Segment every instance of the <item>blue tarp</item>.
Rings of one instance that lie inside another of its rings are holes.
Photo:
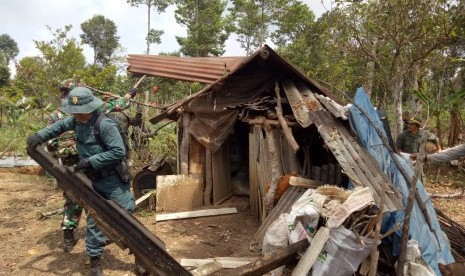
[[[421,197],[425,203],[434,230],[436,230],[437,238],[430,229],[421,210],[416,201],[413,208],[410,223],[410,230],[409,235],[411,239],[417,240],[424,259],[431,267],[437,275],[441,275],[438,266],[439,263],[448,264],[455,261],[451,253],[449,240],[443,231],[441,230],[437,216],[431,201],[421,181],[417,181],[417,188]],[[374,127],[360,110],[354,104],[350,109],[350,122],[351,126],[356,133],[360,142],[377,161],[381,169],[385,172],[402,195],[402,201],[405,209],[407,202],[409,190],[406,181],[398,169]],[[354,102],[362,108],[375,123],[380,130],[385,134],[382,123],[375,109],[371,103],[363,88],[358,88],[356,94]],[[401,225],[404,218],[404,210],[391,213],[385,213],[383,217],[382,231],[383,233],[391,229],[397,224]],[[400,250],[400,241],[401,231],[397,231],[391,238],[393,253],[396,257]],[[396,157],[411,179],[414,175],[414,171],[408,161],[396,154]]]

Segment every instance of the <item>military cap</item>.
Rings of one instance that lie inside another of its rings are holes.
[[[94,96],[91,90],[85,87],[77,87],[71,91],[69,95],[67,100],[67,104],[62,107],[64,112],[73,114],[80,113],[84,114],[93,112],[95,110],[103,104],[103,101],[99,98]]]

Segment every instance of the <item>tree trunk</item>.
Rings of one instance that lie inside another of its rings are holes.
[[[412,112],[412,116],[420,116],[420,115],[422,111],[422,104],[421,102],[415,94],[411,94],[410,97],[410,109]],[[415,65],[413,69],[413,76],[412,89],[417,91],[419,90],[418,79],[419,69],[417,65]]]
[[[149,55],[150,53],[150,43],[148,38],[149,38],[148,36],[150,32],[150,27],[151,21],[150,16],[151,18],[151,5],[149,4],[147,4],[148,10],[148,19],[147,28],[148,26],[147,33],[146,41],[147,43],[147,50],[146,54]]]
[[[448,140],[448,147],[451,147],[462,143],[463,135],[463,121],[461,117],[460,110],[460,105],[454,105],[451,110],[450,127],[449,135]]]
[[[439,145],[443,148],[442,137],[443,136],[442,131],[442,125],[440,119],[440,112],[435,112],[436,122],[436,126],[437,136],[439,141]]]
[[[402,131],[403,126],[402,115],[402,104],[403,88],[404,78],[403,73],[398,73],[397,77],[393,78],[392,86],[392,90],[394,102],[394,115],[395,113],[394,127],[395,141],[398,135],[399,136]]]
[[[365,85],[365,90],[368,96],[371,98],[372,90],[374,79],[375,64],[375,60],[374,59],[370,59],[367,63],[366,68],[367,72],[366,70],[367,77]],[[374,58],[376,55],[376,51],[377,41],[378,41],[377,37],[372,38],[373,43],[372,54]]]

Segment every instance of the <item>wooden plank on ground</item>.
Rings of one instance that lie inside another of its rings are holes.
[[[329,228],[324,227],[320,227],[320,228],[311,242],[310,246],[305,253],[293,271],[292,276],[308,275],[307,274],[313,265],[324,246],[329,237]]]
[[[196,259],[190,259],[184,258],[180,260],[181,265],[185,267],[198,267],[206,264],[213,261],[217,261],[222,264],[222,268],[225,268],[230,269],[239,267],[247,264],[255,260],[257,258],[253,257],[214,257],[216,258]]]
[[[174,213],[164,214],[157,214],[156,217],[156,221],[174,220],[177,219],[193,218],[198,217],[215,216],[220,215],[233,214],[237,213],[237,209],[235,208],[221,208],[219,209],[211,209],[203,210],[191,211]]]
[[[212,262],[207,263],[197,268],[192,271],[191,272],[193,276],[203,276],[210,275],[220,270],[221,270],[222,267],[220,262],[216,261],[212,261]]]

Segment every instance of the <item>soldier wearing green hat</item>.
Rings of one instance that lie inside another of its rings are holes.
[[[70,197],[69,198],[64,191],[64,196],[65,200],[63,208],[64,210],[61,225],[63,232],[64,241],[63,244],[63,250],[70,253],[73,249],[77,241],[75,238],[75,232],[79,224],[83,209],[79,205],[74,203]],[[64,133],[58,137],[47,142],[47,149],[55,158],[59,159],[62,164],[66,166],[71,166],[76,165],[79,160],[74,139],[74,135],[72,131]],[[58,87],[62,97],[62,107],[59,107],[50,114],[48,121],[48,125],[50,125],[65,118],[68,115],[61,109],[68,104],[67,102],[70,91],[79,86],[83,87],[84,83],[79,83],[72,79],[67,79],[60,82],[59,87]],[[129,107],[129,100],[137,95],[137,89],[131,89],[124,97],[107,101],[98,107],[102,112],[107,113],[114,111],[121,111]]]
[[[134,198],[130,190],[130,181],[123,181],[115,168],[125,157],[126,151],[122,138],[115,122],[108,118],[104,118],[99,125],[99,139],[94,135],[93,124],[101,114],[100,108],[103,104],[102,100],[94,96],[90,89],[83,87],[77,87],[70,92],[63,108],[64,112],[73,115],[64,118],[28,137],[27,142],[29,146],[33,147],[58,136],[68,131],[73,131],[79,160],[75,167],[75,171],[92,175],[93,189],[106,199],[113,199],[124,209],[131,213],[135,210]],[[86,253],[91,259],[91,275],[102,275],[99,262],[105,245],[108,240],[96,225],[93,217],[87,216],[86,239]]]
[[[436,147],[436,151],[440,151],[441,147],[440,146],[438,137],[432,133],[425,130],[420,129],[423,122],[417,117],[411,117],[407,122],[407,130],[403,131],[396,139],[396,148],[398,152],[402,152],[411,154],[414,153],[418,153],[422,140],[422,133],[426,131],[427,133],[427,141],[433,143]]]

